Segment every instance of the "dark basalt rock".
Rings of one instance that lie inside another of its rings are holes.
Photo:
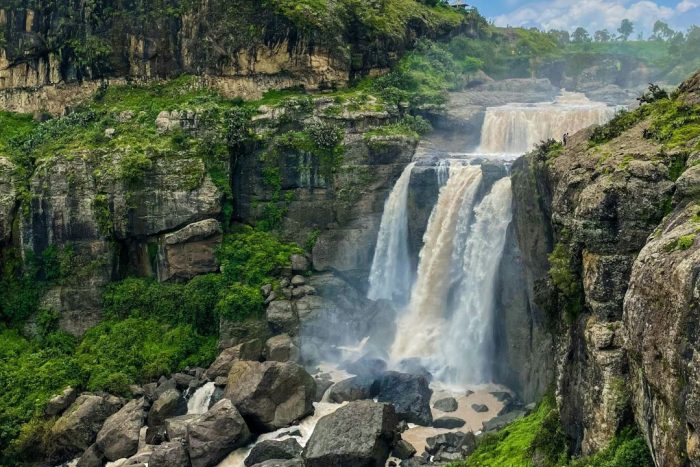
[[[434,408],[443,412],[455,412],[458,408],[458,403],[455,398],[451,397],[441,399],[437,400],[433,405],[433,409]]]
[[[357,376],[334,384],[329,390],[329,400],[333,402],[340,403],[373,398],[378,395],[380,383],[375,377],[369,376]]]
[[[461,419],[457,417],[441,417],[433,420],[433,427],[437,428],[448,429],[454,429],[463,427],[466,423],[465,420]]]
[[[432,413],[430,409],[430,401],[432,394],[428,381],[424,377],[409,374],[394,372],[387,372],[380,379],[378,401],[389,403],[393,405],[399,418],[410,423],[414,423],[425,426],[430,426],[432,423]]]
[[[272,440],[267,440],[257,443],[253,448],[244,462],[247,467],[262,463],[269,460],[287,460],[294,459],[300,456],[302,451],[301,445],[294,439],[290,438],[282,441]]]

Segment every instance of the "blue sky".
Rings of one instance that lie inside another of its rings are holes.
[[[471,4],[477,7],[482,14],[500,26],[534,26],[546,29],[563,29],[572,30],[579,26],[583,26],[593,31],[606,28],[612,31],[616,29],[622,19],[627,18],[635,22],[637,31],[641,29],[648,33],[653,23],[659,18],[677,29],[685,29],[692,24],[700,25],[700,0],[523,0],[466,0]]]

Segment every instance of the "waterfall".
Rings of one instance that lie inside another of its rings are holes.
[[[564,133],[572,134],[591,125],[606,123],[614,114],[616,109],[605,104],[588,100],[584,94],[564,92],[552,103],[526,104],[511,104],[487,109],[481,135],[481,143],[478,152],[484,154],[521,154],[533,149],[538,142],[551,138],[561,140]]]
[[[442,352],[444,364],[450,373],[448,379],[455,383],[490,382],[490,366],[493,354],[493,317],[496,276],[503,252],[507,229],[512,217],[512,202],[511,181],[508,177],[498,180],[489,192],[474,210],[474,220],[469,233],[462,257],[462,278],[456,290],[456,299],[450,323],[441,339],[443,345]]]
[[[369,278],[369,285],[368,298],[373,300],[384,299],[401,299],[407,296],[411,285],[412,275],[408,247],[408,236],[407,201],[409,184],[412,170],[415,164],[411,163],[406,167],[396,183],[385,204]]]
[[[452,269],[455,247],[464,241],[463,234],[477,194],[482,177],[480,167],[453,165],[450,169],[450,175],[446,184],[440,191],[437,202],[430,217],[424,239],[424,246],[420,254],[417,278],[411,294],[409,304],[399,320],[396,337],[391,350],[392,358],[396,360],[409,357],[430,357],[435,354],[441,335],[444,331],[445,317],[443,313],[447,302],[450,285],[446,273]]]
[[[208,382],[194,392],[192,396],[188,401],[187,408],[188,406],[187,414],[204,414],[209,410],[209,406],[216,387],[214,382]]]
[[[436,167],[436,171],[438,186],[441,187],[446,184],[449,177],[450,161],[445,159],[437,161]]]

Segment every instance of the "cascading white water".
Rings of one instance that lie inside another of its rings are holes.
[[[408,249],[408,230],[407,207],[408,190],[412,171],[415,164],[411,163],[406,167],[396,183],[385,204],[373,260],[370,272],[368,298],[373,300],[384,299],[391,300],[395,298],[403,298],[407,296],[411,285],[412,274]]]
[[[435,168],[437,177],[438,186],[441,187],[446,184],[449,177],[450,161],[444,159],[438,161]]]
[[[510,178],[506,177],[496,181],[491,190],[474,210],[474,218],[462,256],[462,278],[456,289],[456,298],[450,323],[441,339],[442,347],[442,360],[448,373],[445,378],[452,383],[481,383],[491,381],[490,366],[493,354],[493,317],[496,276],[503,252],[507,229],[512,217],[512,195]]]
[[[484,154],[522,154],[532,149],[540,141],[552,138],[560,141],[565,133],[572,134],[591,125],[606,123],[614,114],[616,109],[605,104],[591,101],[584,94],[564,92],[552,103],[524,104],[511,104],[487,109],[481,135],[481,143],[477,152]]]
[[[430,358],[435,355],[439,347],[438,343],[445,326],[445,317],[443,312],[446,306],[450,284],[446,273],[452,269],[455,246],[465,240],[461,235],[465,229],[462,227],[469,222],[465,217],[470,215],[481,180],[481,169],[477,166],[452,165],[450,169],[450,177],[440,192],[437,202],[430,217],[424,239],[424,246],[420,254],[417,278],[411,294],[409,304],[399,320],[396,337],[391,350],[392,359],[397,361],[403,358],[412,357]]]
[[[216,387],[214,382],[209,382],[204,385],[195,391],[188,401],[188,414],[204,414],[209,410],[209,406]]]

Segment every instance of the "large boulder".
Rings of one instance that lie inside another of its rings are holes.
[[[163,443],[155,447],[154,448],[148,463],[149,467],[189,467],[190,465],[189,457],[185,446],[182,439],[175,439],[177,440]]]
[[[185,438],[187,434],[187,429],[189,425],[200,418],[204,414],[188,414],[169,418],[165,421],[164,426],[165,432],[168,440],[174,440],[180,438]]]
[[[315,394],[315,381],[302,367],[294,363],[238,361],[233,364],[228,377],[228,383],[223,397],[230,399],[238,409],[254,432],[268,432],[287,426],[313,413],[313,401]]]
[[[279,300],[269,303],[266,313],[266,318],[271,330],[275,333],[286,333],[290,335],[293,335],[297,334],[299,325],[299,317],[293,303],[288,300]]]
[[[451,432],[437,435],[426,439],[426,452],[433,456],[433,460],[439,462],[460,460],[471,454],[476,449],[476,440],[473,432]]]
[[[243,418],[238,411],[228,399],[223,399],[213,406],[210,410],[188,425],[187,433],[188,453],[193,467],[207,467],[216,465],[234,450],[245,445],[250,440],[250,432]]]
[[[247,467],[262,463],[269,460],[287,460],[294,459],[300,456],[302,451],[301,445],[293,438],[289,438],[281,441],[275,440],[267,440],[257,443],[253,448],[244,462]]]
[[[300,353],[299,349],[290,336],[286,334],[279,334],[281,335],[274,336],[267,340],[265,347],[265,355],[267,360],[274,361],[285,362],[287,361],[298,362],[300,358]]]
[[[457,400],[453,397],[447,397],[437,400],[433,405],[434,408],[443,412],[455,412],[458,408],[458,404]]]
[[[429,387],[429,382],[425,377],[416,375],[394,372],[387,372],[379,380],[379,386],[378,401],[389,403],[393,405],[399,418],[407,422],[427,426],[432,425],[432,413],[430,407],[430,403],[432,391]]]
[[[369,376],[356,376],[336,383],[329,389],[329,401],[339,403],[373,398],[379,393],[379,383],[376,378]]]
[[[262,352],[262,341],[259,339],[253,339],[246,342],[224,349],[206,371],[206,375],[211,381],[218,377],[227,376],[234,362],[238,360],[260,360]]]
[[[57,463],[70,459],[88,449],[94,442],[98,433],[106,419],[117,411],[122,406],[122,402],[119,398],[112,396],[100,396],[92,394],[83,394],[72,404],[56,422],[51,429],[48,442],[49,458]]]
[[[368,401],[354,401],[340,408],[335,412],[320,419],[304,450],[303,456],[307,467],[383,467],[397,439],[396,427],[399,421],[392,405]]]
[[[160,241],[157,262],[158,281],[181,281],[191,279],[197,275],[219,271],[219,265],[215,252],[219,246],[223,237],[220,223],[214,219],[208,219],[190,224],[177,231],[163,235]]]
[[[49,400],[44,410],[45,415],[50,416],[54,416],[59,415],[75,401],[78,395],[78,390],[72,387],[68,387],[63,390],[61,394],[55,396]]]
[[[167,389],[155,401],[148,415],[148,425],[152,427],[162,425],[167,418],[185,414],[187,411],[187,407],[186,402],[181,393],[176,389]]]
[[[137,452],[139,441],[139,435],[146,416],[147,404],[144,398],[132,400],[128,403],[117,412],[109,417],[105,422],[102,428],[97,435],[96,444],[99,449],[107,459],[111,461],[132,456]]]

